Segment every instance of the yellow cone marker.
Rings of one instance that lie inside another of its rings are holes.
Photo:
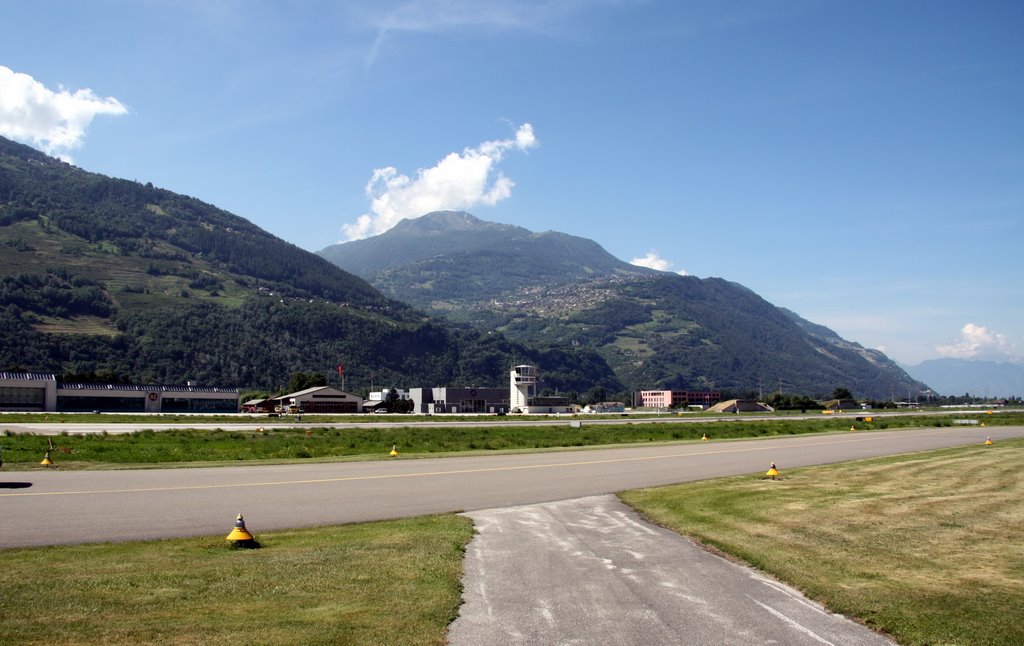
[[[255,539],[246,529],[243,517],[240,513],[236,519],[234,527],[230,534],[225,539],[229,541],[252,541]]]
[[[855,426],[851,426],[850,429],[850,431],[856,431],[856,427]]]
[[[393,447],[389,454],[392,457],[398,456],[399,454],[397,450],[397,445],[393,445]]]
[[[704,434],[703,435],[701,439],[705,442],[710,440],[706,433]]]
[[[984,444],[987,445],[992,445],[993,443],[990,436],[985,440]]]
[[[43,460],[39,463],[42,465],[49,466],[53,465],[53,462],[51,460],[49,451],[47,451],[44,456]]]
[[[776,467],[775,463],[772,463],[769,469],[766,473],[766,477],[773,479],[780,476],[780,472]]]

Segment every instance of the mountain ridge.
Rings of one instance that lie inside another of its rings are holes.
[[[462,266],[462,292],[480,298],[497,293],[510,293],[540,281],[547,285],[561,285],[588,278],[593,275],[650,275],[657,272],[618,260],[592,240],[553,231],[535,233],[519,226],[487,222],[461,211],[438,211],[416,218],[403,220],[384,234],[330,246],[316,253],[322,257],[356,275],[375,277],[374,284],[386,294],[422,307],[432,302],[430,286],[420,285],[411,293],[407,291],[410,285],[417,286],[415,275],[450,271],[446,267]],[[467,277],[493,275],[495,266],[499,268],[501,277],[484,282]],[[477,269],[471,265],[484,256],[484,266]],[[546,259],[537,263],[538,254]]]
[[[189,380],[272,389],[286,383],[293,372],[310,370],[334,378],[341,363],[350,388],[367,388],[370,384],[502,385],[512,362],[538,363],[549,389],[567,393],[595,389],[628,397],[628,391],[647,388],[714,389],[740,394],[775,388],[817,396],[842,385],[867,398],[924,387],[855,344],[803,329],[799,323],[745,287],[722,279],[699,279],[634,266],[615,258],[592,240],[556,232],[533,233],[521,227],[485,222],[461,211],[403,223],[388,233],[354,243],[380,270],[373,282],[298,248],[213,205],[146,184],[89,173],[0,136],[0,369],[48,372],[82,379],[174,383]]]
[[[374,238],[332,246],[318,253],[366,279],[391,298],[402,298],[414,306],[476,329],[498,331],[513,340],[560,348],[596,350],[629,388],[715,389],[762,393],[776,388],[823,396],[839,385],[881,400],[893,391],[927,391],[880,351],[866,349],[765,300],[741,284],[718,278],[703,279],[636,267],[615,258],[595,242],[566,234],[532,234],[519,227],[484,222],[466,213],[431,213],[405,222]],[[414,258],[408,247],[418,244],[417,231],[430,232],[429,252]],[[538,241],[568,241],[574,253],[560,255]],[[368,249],[378,250],[373,266],[354,261]],[[573,271],[553,272],[545,269],[569,257]],[[471,240],[446,227],[452,222],[474,231]]]
[[[594,353],[557,354],[512,343],[498,336],[457,329],[442,320],[436,322],[401,301],[386,298],[364,280],[253,225],[245,219],[194,198],[144,184],[88,172],[0,136],[0,366],[1,370],[54,373],[73,380],[179,384],[187,381],[273,390],[287,384],[292,373],[312,371],[337,380],[337,367],[344,364],[347,387],[359,390],[380,383],[430,385],[503,384],[513,357],[547,363],[547,384],[565,391],[598,383],[617,389],[622,385]]]

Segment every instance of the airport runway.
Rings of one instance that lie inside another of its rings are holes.
[[[1024,425],[842,433],[756,440],[658,445],[641,447],[433,459],[398,459],[377,462],[108,471],[69,471],[51,470],[0,472],[0,548],[23,546],[228,534],[238,513],[244,514],[249,529],[256,533],[288,528],[392,518],[439,512],[482,510],[599,495],[634,488],[731,475],[762,473],[774,461],[780,469],[983,442],[988,434],[995,440],[1024,436]]]

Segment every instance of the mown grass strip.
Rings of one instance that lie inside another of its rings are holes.
[[[229,550],[223,537],[5,550],[0,552],[0,642],[23,644],[84,644],[117,643],[233,644],[443,644],[448,624],[456,617],[461,598],[462,551],[472,536],[472,521],[452,514],[412,519],[260,534],[251,518],[249,524],[263,548],[254,550]],[[227,518],[225,536],[233,524]]]
[[[788,470],[781,464],[783,479],[774,481],[755,476],[722,479],[625,493],[621,497],[651,520],[751,564],[792,585],[834,611],[857,618],[907,644],[1024,645],[1024,507],[1024,439],[820,467]]]
[[[39,464],[52,442],[51,458],[57,468],[103,468],[112,466],[229,463],[249,461],[272,461],[386,458],[394,445],[402,456],[495,451],[551,449],[642,443],[699,440],[705,432],[716,440],[844,431],[849,430],[851,420],[829,418],[806,420],[783,419],[777,420],[722,421],[704,423],[588,424],[584,419],[578,429],[568,425],[535,427],[515,426],[493,428],[430,426],[383,428],[371,426],[352,428],[311,427],[307,428],[266,427],[264,431],[216,430],[194,429],[138,432],[123,434],[65,434],[49,436],[6,431],[0,438],[5,468],[26,469],[43,468]],[[917,427],[950,426],[949,416],[876,418],[873,423],[853,422],[863,431]],[[1024,413],[985,416],[988,425],[1024,423]]]

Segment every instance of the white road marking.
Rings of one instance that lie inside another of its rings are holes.
[[[805,634],[819,642],[828,646],[836,646],[835,644],[823,638],[808,628],[779,611],[759,601],[749,594],[747,596],[753,601],[774,616],[778,618],[795,629]]]

